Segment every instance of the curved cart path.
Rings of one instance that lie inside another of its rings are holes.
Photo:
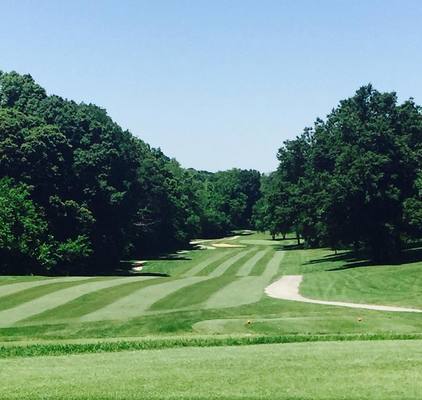
[[[418,309],[407,308],[391,306],[375,305],[364,304],[344,302],[330,301],[316,300],[304,297],[299,292],[299,287],[303,279],[303,275],[286,275],[277,281],[266,287],[265,292],[268,296],[279,299],[326,305],[340,306],[352,308],[397,312],[422,312],[422,310]]]

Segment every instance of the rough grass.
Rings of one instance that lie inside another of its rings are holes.
[[[325,300],[346,301],[358,303],[404,306],[415,308],[422,308],[422,263],[415,263],[406,265],[394,266],[373,266],[363,267],[334,271],[327,271],[306,275],[304,277],[304,281],[301,287],[302,294],[309,297]],[[324,262],[328,270],[332,269],[329,262]]]
[[[25,344],[5,343],[0,346],[0,358],[54,356],[106,352],[113,352],[151,350],[186,347],[214,347],[237,346],[293,343],[316,342],[333,342],[393,340],[422,340],[422,334],[407,334],[379,333],[381,334],[317,335],[258,335],[238,336],[234,335],[226,336],[189,336],[158,338],[150,337],[142,339],[137,338],[128,340],[122,339],[85,342],[66,342]]]
[[[410,341],[330,342],[300,343],[201,348],[192,347],[133,352],[86,354],[75,356],[12,358],[0,360],[0,399],[44,399],[48,398],[85,399],[242,399],[351,399],[387,400],[392,399],[419,399],[422,391],[422,341]]]

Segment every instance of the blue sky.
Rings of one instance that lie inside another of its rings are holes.
[[[284,140],[294,137],[318,117],[324,117],[341,99],[352,95],[359,86],[371,82],[381,91],[397,91],[401,100],[411,97],[422,104],[422,2],[409,0],[325,1],[214,0],[84,1],[0,1],[0,70],[30,73],[48,91],[77,101],[92,102],[104,107],[117,122],[155,147],[161,147],[165,153],[178,159],[183,166],[214,171],[233,167],[254,168],[267,172],[276,168],[276,152]]]

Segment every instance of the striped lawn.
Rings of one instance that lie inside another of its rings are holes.
[[[249,252],[247,252],[239,259],[226,270],[223,275],[228,275],[237,276],[239,270],[243,268],[245,264],[248,264],[252,258],[254,258],[257,253],[259,252],[259,248],[257,247],[252,247]]]
[[[205,302],[205,308],[220,308],[233,307],[258,302],[263,297],[265,288],[278,273],[281,261],[284,255],[284,252],[276,252],[269,261],[263,274],[259,277],[252,276],[242,277],[236,280],[219,290]]]
[[[249,274],[249,276],[262,276],[266,271],[268,267],[269,262],[270,262],[274,255],[274,252],[270,250],[270,251],[264,254],[263,258],[257,263],[255,265],[252,269]]]
[[[241,250],[237,248],[233,249],[224,249],[223,251],[225,255],[217,261],[212,263],[205,268],[204,268],[196,275],[199,276],[207,276],[217,268],[218,266],[232,258],[234,256],[238,254]]]
[[[217,308],[234,307],[259,301],[264,294],[264,289],[279,272],[279,268],[284,252],[274,252],[272,246],[264,247],[258,244],[245,248],[219,249],[214,253],[210,252],[209,257],[184,271],[178,277],[164,278],[140,276],[134,277],[71,277],[47,278],[16,283],[11,280],[6,284],[0,286],[0,327],[34,324],[50,324],[77,321],[81,322],[130,319],[155,312],[207,308]]]
[[[19,305],[15,307],[0,311],[0,327],[9,326],[35,315],[46,311],[73,300],[81,296],[94,291],[108,287],[119,285],[122,278],[109,278],[107,279],[101,278],[101,280],[89,280],[76,286],[68,287],[64,289],[57,290],[49,294],[44,295],[33,300]]]
[[[242,277],[250,275],[252,270],[255,266],[264,256],[270,252],[269,248],[264,250],[262,250],[257,253],[246,262],[238,271],[236,275],[238,276],[242,276]]]
[[[140,289],[148,286],[162,283],[162,278],[150,277],[130,277],[119,280],[120,284],[116,286],[109,287],[95,291],[79,297],[67,303],[31,317],[25,320],[25,322],[55,322],[70,319],[79,318],[102,308]]]
[[[85,315],[79,320],[84,321],[115,320],[134,318],[144,314],[156,302],[174,292],[186,286],[192,285],[203,280],[209,279],[209,277],[188,277],[190,278],[172,279],[168,280],[164,283],[141,289],[102,308],[92,313]]]
[[[150,310],[168,310],[195,307],[206,301],[213,293],[234,281],[237,277],[230,275],[225,275],[199,282],[185,288],[180,289],[174,292],[155,303],[151,306]]]
[[[52,279],[54,278],[52,278],[44,276],[0,276],[0,286],[7,285],[20,282],[25,282],[34,281],[32,282],[38,281]]]
[[[10,283],[5,284],[0,287],[0,297],[7,296],[25,290],[35,287],[52,284],[52,283],[65,282],[78,281],[80,280],[93,279],[88,277],[62,277],[58,278],[52,278],[37,280],[32,280],[24,282],[13,283],[13,281],[9,281]]]
[[[227,257],[227,252],[225,251],[220,251],[215,254],[214,255],[209,257],[205,260],[201,262],[187,271],[181,276],[188,277],[195,276],[199,274],[206,268],[212,264],[216,263],[224,257]]]
[[[1,297],[0,306],[0,311],[16,307],[22,304],[33,301],[40,297],[68,288],[71,288],[85,283],[88,281],[92,282],[92,279],[87,280],[68,281],[51,282],[47,285],[40,285],[33,287],[14,293]],[[94,279],[94,281],[98,280],[102,280],[102,278]]]
[[[244,256],[253,251],[254,251],[253,247],[252,249],[249,249],[238,252],[238,253],[222,263],[209,273],[208,276],[213,277],[217,277],[222,275],[234,264],[238,261],[242,259]]]

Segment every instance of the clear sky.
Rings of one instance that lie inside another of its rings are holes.
[[[0,70],[30,73],[48,92],[79,101],[92,102],[105,108],[118,123],[155,147],[161,147],[165,153],[178,159],[183,166],[214,171],[233,167],[254,168],[267,172],[276,167],[276,152],[284,140],[295,136],[319,116],[324,117],[341,99],[352,95],[359,86],[371,82],[380,90],[397,91],[401,100],[413,96],[418,103],[422,104],[422,1],[396,0],[290,0],[228,0],[68,1],[10,1],[0,0]]]

